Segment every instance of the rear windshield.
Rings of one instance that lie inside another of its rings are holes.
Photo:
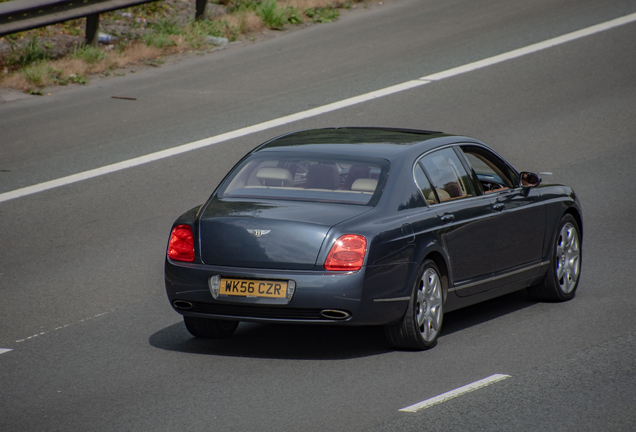
[[[389,171],[389,164],[386,160],[374,158],[363,158],[318,154],[293,154],[282,152],[261,152],[251,156],[241,163],[222,184],[218,196],[222,198],[254,198],[288,200],[314,201],[366,205],[375,205],[379,199]]]

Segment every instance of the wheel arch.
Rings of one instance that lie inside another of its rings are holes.
[[[422,260],[421,264],[428,259],[432,260],[436,265],[441,273],[442,285],[443,289],[444,303],[446,303],[448,295],[449,279],[449,273],[448,266],[444,257],[440,252],[436,251],[430,251]]]
[[[576,221],[579,228],[579,232],[582,242],[583,234],[583,229],[582,218],[580,213],[574,206],[570,207],[565,211],[563,217],[567,214],[571,215]]]

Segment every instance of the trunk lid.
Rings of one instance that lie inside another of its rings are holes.
[[[370,210],[368,206],[323,203],[279,201],[257,202],[214,198],[202,215],[200,222],[201,257],[204,264],[238,267],[297,270],[312,269],[315,265],[323,240],[331,227],[341,222]]]

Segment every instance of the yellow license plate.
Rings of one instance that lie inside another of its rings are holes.
[[[259,297],[278,298],[282,298],[286,297],[287,287],[287,281],[254,280],[221,278],[220,295]]]

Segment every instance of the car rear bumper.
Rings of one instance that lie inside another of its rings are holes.
[[[390,295],[387,299],[385,286],[381,286],[385,277],[369,277],[369,274],[381,274],[404,273],[404,269],[397,269],[393,266],[382,271],[367,272],[365,267],[361,271],[348,273],[307,270],[275,270],[212,266],[177,262],[167,259],[165,266],[165,285],[170,304],[177,313],[188,316],[258,322],[301,323],[341,325],[381,325],[396,321],[402,317],[408,304],[408,298]],[[209,279],[215,275],[234,278],[294,281],[296,285],[294,294],[289,302],[285,299],[251,298],[234,296],[214,299],[209,288]]]

